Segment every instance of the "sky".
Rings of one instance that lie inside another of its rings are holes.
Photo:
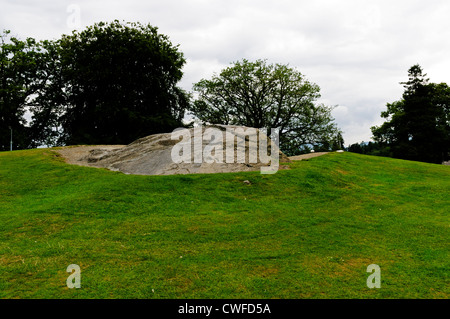
[[[183,69],[184,75],[179,85],[187,91],[192,91],[192,85],[202,79],[207,79],[236,61],[244,59],[252,60],[267,59],[268,63],[287,64],[301,72],[306,79],[317,84],[321,89],[321,97],[318,102],[334,107],[332,113],[347,145],[371,140],[371,126],[383,124],[380,113],[386,109],[386,104],[400,99],[404,89],[400,82],[407,81],[407,71],[412,65],[420,64],[432,83],[450,82],[450,0],[309,0],[208,0],[171,0],[157,1],[129,0],[125,1],[107,0],[0,0],[0,30],[11,30],[11,34],[20,38],[32,37],[39,40],[54,39],[98,22],[120,21],[148,23],[158,28],[160,33],[167,35],[172,43],[179,46],[187,61]]]

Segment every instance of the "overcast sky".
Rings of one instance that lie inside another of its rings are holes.
[[[336,105],[333,114],[339,127],[344,131],[345,144],[371,140],[370,126],[381,124],[380,112],[385,109],[386,103],[400,99],[404,88],[398,83],[407,80],[407,70],[414,64],[420,64],[432,82],[450,82],[450,0],[320,0],[275,0],[193,0],[185,1],[177,0],[151,1],[135,0],[120,1],[24,0],[0,0],[0,29],[10,29],[12,34],[21,38],[56,39],[75,28],[79,30],[100,21],[108,22],[115,19],[133,22],[149,23],[159,28],[160,33],[167,35],[173,43],[179,45],[187,60],[184,70],[184,78],[179,85],[190,92],[193,83],[219,72],[233,62],[245,58],[250,60],[267,59],[269,63],[282,63],[298,69],[309,80],[320,86],[322,96],[320,102],[330,105]]]

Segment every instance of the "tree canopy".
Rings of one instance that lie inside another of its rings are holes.
[[[405,88],[402,100],[387,104],[387,110],[380,114],[387,121],[378,127],[372,127],[372,132],[374,136],[374,140],[388,148],[393,157],[435,163],[441,163],[449,158],[450,146],[450,88],[444,83],[437,84],[429,82],[420,65],[414,65],[408,70],[409,80],[401,83]]]
[[[34,96],[38,92],[42,85],[41,77],[42,63],[44,55],[39,44],[33,38],[28,38],[23,41],[10,35],[10,31],[4,30],[0,37],[1,41],[0,48],[0,150],[10,150],[10,135],[12,130],[14,135],[13,144],[13,149],[22,148],[29,148],[32,144],[32,139],[30,129],[24,115]]]
[[[203,123],[234,125],[240,125],[259,128],[280,128],[280,148],[287,154],[297,154],[305,147],[313,145],[322,145],[330,143],[336,139],[339,132],[331,115],[331,107],[314,103],[320,96],[318,85],[310,82],[298,71],[286,65],[278,64],[268,64],[264,59],[253,62],[244,59],[223,70],[219,75],[215,74],[210,80],[203,79],[194,85],[194,91],[198,96],[190,108],[191,113]]]
[[[182,120],[189,102],[189,95],[176,85],[182,78],[182,70],[185,60],[177,45],[173,46],[168,37],[159,33],[157,27],[135,23],[122,23],[116,20],[110,23],[101,22],[56,40],[38,42],[31,38],[22,41],[9,36],[9,31],[4,31],[0,51],[0,150],[9,149],[9,126],[14,130],[14,149],[34,147],[41,145],[94,144],[127,144],[140,137],[156,133],[167,132],[183,125]],[[27,124],[24,117],[26,111],[30,111],[32,122]]]
[[[59,114],[57,123],[62,127],[62,133],[58,141],[69,144],[91,143],[125,144],[143,136],[172,130],[182,125],[182,118],[189,101],[186,93],[176,85],[182,76],[182,68],[186,60],[176,46],[172,45],[167,36],[159,34],[156,27],[134,23],[123,24],[116,20],[110,24],[98,23],[80,32],[75,31],[70,35],[64,35],[59,41],[47,42],[48,51],[58,63],[51,68],[52,79],[40,97],[39,108],[35,109],[34,126],[45,126],[45,121],[52,121],[45,114]]]

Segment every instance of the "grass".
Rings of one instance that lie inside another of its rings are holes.
[[[305,161],[289,163],[290,169],[280,171],[273,175],[262,175],[256,172],[196,175],[160,176],[132,176],[106,170],[68,165],[50,149],[0,153],[0,298],[317,298],[449,298],[449,247],[450,167],[423,163],[345,153],[332,153]],[[70,289],[66,286],[67,268],[72,263],[81,267],[81,289]],[[365,283],[369,275],[366,270],[371,263],[381,267],[381,289],[369,289]]]

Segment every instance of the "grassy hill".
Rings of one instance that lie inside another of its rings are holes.
[[[283,170],[273,175],[262,175],[257,172],[199,175],[157,176],[132,176],[100,169],[68,165],[52,150],[0,152],[0,298],[445,298],[449,298],[449,247],[450,167],[347,153],[332,153],[305,161],[290,163],[290,170]],[[72,263],[81,267],[81,289],[70,289],[66,287],[67,267]],[[381,289],[369,289],[366,284],[369,264],[378,264],[381,269]]]

